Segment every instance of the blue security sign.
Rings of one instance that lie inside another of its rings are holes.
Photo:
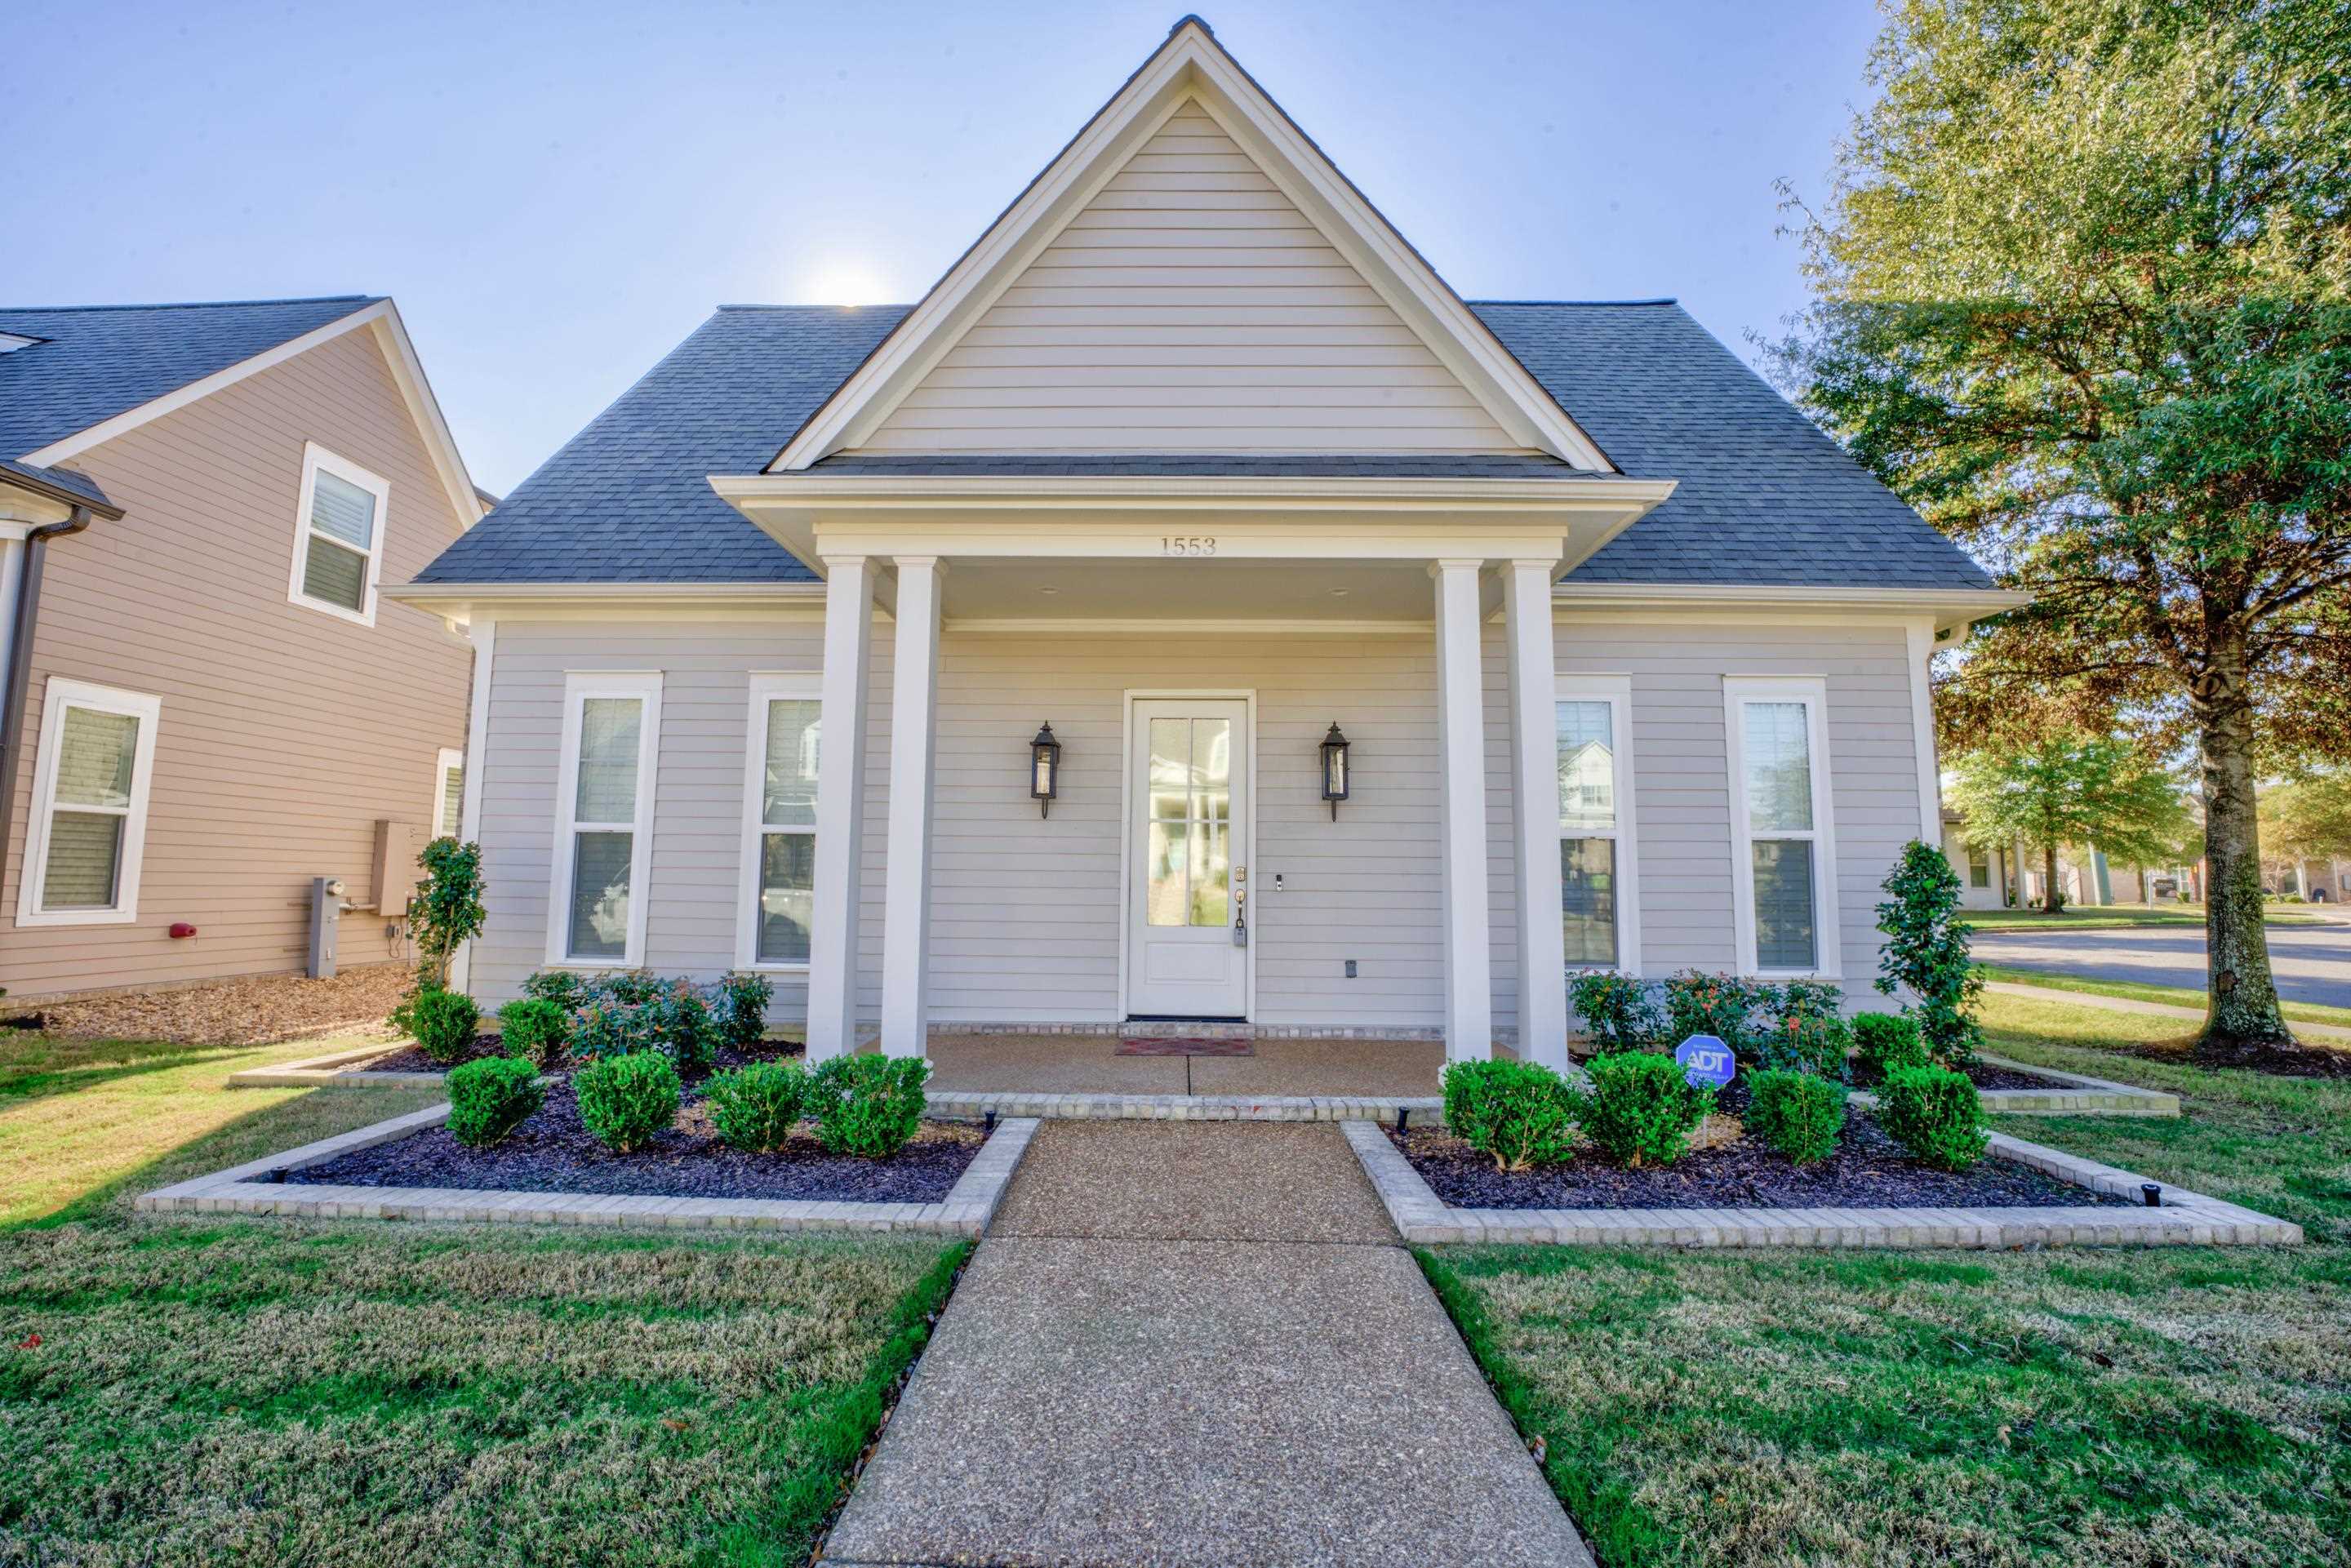
[[[1708,1034],[1694,1034],[1687,1039],[1675,1052],[1676,1061],[1684,1069],[1686,1081],[1694,1087],[1708,1086],[1720,1087],[1730,1082],[1737,1069],[1733,1053],[1721,1039]]]

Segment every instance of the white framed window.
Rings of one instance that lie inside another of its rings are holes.
[[[434,783],[433,838],[458,835],[461,831],[464,787],[464,754],[462,750],[444,747],[437,752]]]
[[[22,925],[126,924],[135,920],[156,732],[160,723],[161,698],[53,676],[46,684],[29,828],[16,917]]]
[[[1561,676],[1555,685],[1562,930],[1566,965],[1571,968],[1610,968],[1638,975],[1641,962],[1637,900],[1637,862],[1630,718],[1630,679],[1623,676]]]
[[[660,672],[575,672],[566,674],[558,803],[558,831],[552,859],[549,962],[561,967],[635,967],[643,963],[663,682]]]
[[[306,443],[296,519],[288,598],[290,602],[368,625],[374,622],[390,486],[387,480],[311,443]]]
[[[1824,680],[1818,677],[1726,677],[1724,684],[1729,759],[1735,929],[1741,974],[1837,977],[1841,973]]]
[[[820,737],[821,676],[816,674],[754,672],[750,676],[747,737],[737,967],[799,973],[808,968],[813,916],[814,856]]]

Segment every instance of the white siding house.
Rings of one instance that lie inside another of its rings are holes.
[[[477,674],[462,821],[486,852],[490,925],[468,955],[467,985],[494,1004],[545,966],[773,974],[778,1019],[805,1021],[811,1051],[923,1052],[935,1030],[1112,1030],[1142,1019],[1211,1019],[1279,1032],[1441,1037],[1456,1059],[1496,1049],[1563,1061],[1571,967],[1832,977],[1860,992],[1875,974],[1878,885],[1906,841],[1941,837],[1926,668],[1938,640],[2012,600],[1669,303],[1469,305],[1456,295],[1195,20],[1187,19],[923,300],[910,308],[725,308],[397,597],[468,625]],[[1050,799],[1040,800],[1030,743],[1046,725],[1061,749]],[[1348,746],[1344,799],[1329,799],[1322,747],[1336,730]]]

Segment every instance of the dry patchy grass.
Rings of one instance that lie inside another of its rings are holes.
[[[2123,1054],[2149,1043],[2132,1031],[2168,1023],[2090,1009],[1998,998],[1987,1014],[2001,1053],[2181,1092],[2182,1121],[2010,1118],[2012,1130],[2298,1219],[2314,1240],[2303,1249],[2069,1249],[1989,1254],[1733,1254],[1529,1248],[1424,1251],[1423,1263],[1522,1430],[1543,1441],[1545,1471],[1606,1564],[2111,1564],[2125,1568],[2351,1563],[2351,1086],[2219,1072]]]

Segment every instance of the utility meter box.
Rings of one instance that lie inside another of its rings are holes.
[[[426,824],[380,819],[376,825],[374,879],[376,914],[395,919],[404,917],[411,899],[425,877],[417,859],[432,837]]]

